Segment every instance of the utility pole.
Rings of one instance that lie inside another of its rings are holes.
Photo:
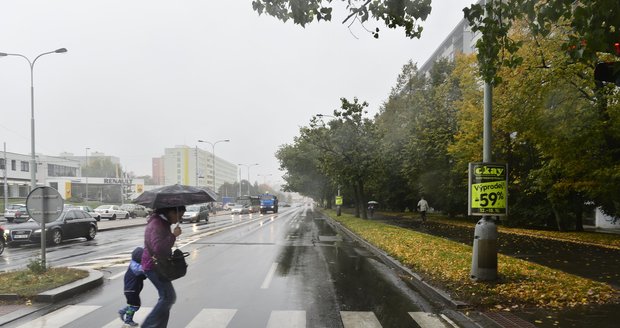
[[[498,237],[497,227],[491,216],[485,214],[476,224],[474,236],[472,262],[470,278],[476,281],[492,281],[497,279],[497,235]],[[491,149],[492,141],[492,93],[493,89],[491,82],[485,81],[484,88],[484,106],[483,129],[483,163],[490,163],[492,160],[492,153]],[[489,2],[494,0],[486,0],[485,3]]]

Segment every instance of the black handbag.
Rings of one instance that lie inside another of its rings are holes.
[[[170,281],[175,280],[182,277],[186,275],[188,266],[184,258],[190,254],[187,252],[183,252],[179,249],[176,249],[173,251],[171,256],[163,259],[159,259],[152,255],[153,254],[151,250],[147,245],[148,250],[151,255],[153,262],[154,271],[156,271],[159,276],[166,279]]]

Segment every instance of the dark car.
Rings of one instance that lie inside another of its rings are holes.
[[[98,230],[97,221],[88,212],[74,208],[65,208],[58,219],[46,224],[46,238],[47,242],[54,245],[58,245],[64,240],[79,238],[83,237],[89,240],[94,239]],[[41,239],[41,228],[39,223],[32,220],[25,223],[4,226],[5,231],[4,235],[9,246],[25,243],[40,243]]]
[[[99,213],[95,212],[90,206],[74,205],[73,207],[84,211],[87,212],[94,218],[98,221],[100,221],[101,218]]]
[[[131,218],[142,217],[146,217],[149,215],[149,211],[144,206],[135,204],[125,204],[120,206],[120,209],[124,210],[128,212]]]
[[[5,236],[4,229],[1,225],[0,227],[0,254],[2,254],[4,250],[5,246]]]

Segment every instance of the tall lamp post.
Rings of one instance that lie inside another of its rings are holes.
[[[88,175],[85,176],[86,184],[86,190],[85,195],[86,193],[85,200],[86,201],[88,201]],[[84,149],[86,150],[85,155],[86,153],[85,160],[85,166],[88,166],[88,150],[90,150],[89,146]],[[84,175],[84,172],[81,173]]]
[[[36,169],[35,146],[35,130],[34,107],[34,73],[34,66],[38,58],[39,58],[45,55],[56,53],[66,53],[68,49],[64,48],[60,48],[53,51],[41,53],[32,61],[27,57],[21,54],[13,53],[6,53],[0,52],[0,57],[7,56],[16,56],[24,58],[29,64],[30,69],[31,91],[31,159],[30,163],[31,181],[31,191],[36,187]],[[42,244],[44,240],[44,232],[42,232]]]
[[[222,139],[224,140],[219,140],[212,143],[208,141],[202,140],[198,140],[198,142],[210,144],[212,147],[212,156],[213,176],[213,189],[217,194],[216,186],[215,167],[215,151],[214,153],[215,146],[217,143],[224,142],[230,142],[230,140],[228,139]]]
[[[248,169],[248,197],[250,194],[250,169],[252,166],[256,166],[260,164],[256,163],[250,164],[241,164],[240,162],[239,166],[246,166]]]
[[[258,174],[257,176],[261,177],[262,175],[263,179],[263,185],[266,185],[266,177],[274,175],[272,174]]]

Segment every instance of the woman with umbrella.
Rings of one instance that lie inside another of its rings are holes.
[[[151,328],[167,327],[171,307],[176,302],[176,293],[171,281],[157,273],[153,265],[153,257],[160,259],[171,256],[173,247],[177,237],[182,233],[181,229],[178,225],[185,211],[185,205],[200,203],[215,200],[210,191],[201,188],[179,185],[167,186],[144,192],[134,202],[154,209],[154,213],[149,216],[145,230],[144,249],[142,257],[142,266],[146,276],[153,284],[157,290],[159,297],[157,303],[140,327]],[[171,225],[177,224],[175,228],[171,232]]]

